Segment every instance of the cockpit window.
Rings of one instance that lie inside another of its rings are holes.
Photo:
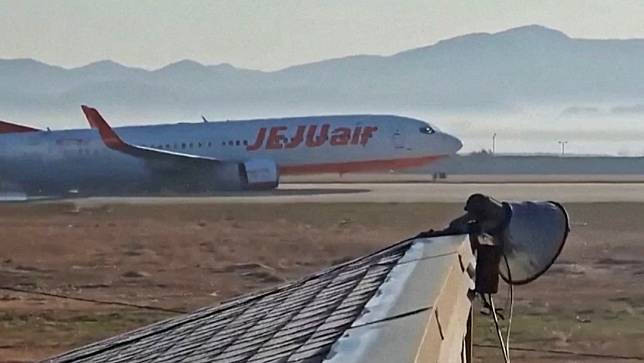
[[[435,133],[435,131],[432,127],[428,126],[425,126],[420,128],[420,132],[424,134],[431,134]]]

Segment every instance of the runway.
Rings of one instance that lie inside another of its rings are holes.
[[[640,183],[507,183],[500,184],[480,183],[445,184],[437,183],[353,183],[349,184],[335,183],[323,184],[299,183],[297,184],[284,184],[277,190],[269,192],[222,193],[215,195],[182,197],[96,197],[70,200],[80,205],[89,205],[114,203],[123,204],[182,204],[205,203],[422,203],[433,202],[460,203],[465,201],[468,196],[474,193],[484,193],[503,200],[554,200],[562,202],[644,202],[644,184]]]

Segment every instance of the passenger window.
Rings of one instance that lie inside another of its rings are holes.
[[[182,149],[185,149],[186,148],[186,144],[184,143],[182,143],[181,146]]]
[[[243,143],[244,146],[247,146],[248,145],[248,141],[246,140],[244,140]]]
[[[240,145],[240,141],[238,139],[236,142],[237,147],[238,146]]]
[[[233,146],[233,141],[229,141],[228,144],[229,146]]]

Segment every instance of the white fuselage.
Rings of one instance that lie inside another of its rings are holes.
[[[226,161],[242,162],[256,159],[271,160],[277,164],[281,174],[334,172],[341,173],[362,171],[395,169],[423,165],[436,158],[456,153],[462,145],[458,139],[437,129],[425,122],[409,118],[385,115],[348,115],[283,118],[241,121],[192,123],[122,127],[114,129],[122,139],[131,144],[181,153],[211,157]],[[114,189],[134,191],[154,184],[163,185],[163,179],[148,167],[145,161],[107,148],[95,129],[0,134],[0,182],[11,183],[30,193],[59,193],[73,189],[89,193],[95,190],[106,192]],[[435,132],[427,132],[427,128]]]

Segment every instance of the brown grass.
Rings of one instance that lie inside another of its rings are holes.
[[[128,302],[184,310],[189,310],[310,273],[343,260],[361,255],[430,227],[440,227],[462,211],[461,205],[451,204],[201,204],[137,206],[113,205],[80,210],[70,203],[0,205],[0,277],[1,285],[59,293],[88,298]],[[570,204],[574,232],[558,264],[547,274],[533,284],[518,288],[513,345],[644,355],[644,290],[640,287],[644,275],[643,204]],[[40,297],[0,290],[0,361],[28,361],[45,357],[103,337],[119,333],[170,315],[166,313]],[[489,322],[477,315],[477,342],[493,343]],[[521,353],[519,362],[564,362],[571,357],[545,356]],[[497,353],[490,350],[478,350],[479,359],[489,360]]]

